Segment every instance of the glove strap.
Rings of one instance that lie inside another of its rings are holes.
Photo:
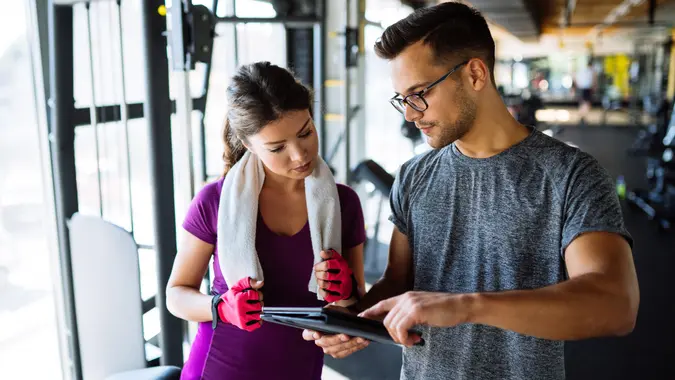
[[[211,305],[212,317],[212,329],[215,330],[217,326],[219,320],[218,305],[222,302],[224,302],[220,295],[219,294],[215,294],[212,299]]]
[[[358,287],[358,283],[353,273],[352,273],[351,277],[352,283],[352,293],[349,298],[354,298],[358,301],[360,301],[361,297],[360,296]]]

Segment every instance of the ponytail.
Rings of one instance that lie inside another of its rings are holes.
[[[224,143],[224,151],[223,155],[224,167],[223,177],[225,177],[230,169],[243,157],[246,151],[246,148],[240,138],[235,134],[233,129],[230,124],[229,119],[226,119],[223,135]]]

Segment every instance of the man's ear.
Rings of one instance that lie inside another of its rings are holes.
[[[472,59],[468,65],[469,69],[470,83],[471,87],[476,91],[482,90],[490,79],[490,72],[486,65],[482,60],[478,59]]]

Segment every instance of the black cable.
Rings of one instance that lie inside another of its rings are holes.
[[[85,5],[87,20],[87,30],[89,49],[89,57],[91,94],[90,117],[94,135],[97,178],[97,183],[99,199],[99,212],[101,217],[103,217],[103,201],[100,166],[99,142],[98,135],[98,116],[95,89],[95,79],[93,57],[93,50],[92,35],[90,2],[86,2]]]

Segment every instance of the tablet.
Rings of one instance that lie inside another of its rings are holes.
[[[333,309],[320,307],[312,308],[290,307],[263,307],[261,315],[261,319],[266,322],[274,323],[302,329],[308,329],[328,334],[344,334],[354,337],[361,337],[379,343],[399,345],[392,338],[385,327],[382,322],[360,317]],[[409,332],[421,335],[419,332],[412,330]],[[417,345],[423,345],[425,340],[423,340]]]

